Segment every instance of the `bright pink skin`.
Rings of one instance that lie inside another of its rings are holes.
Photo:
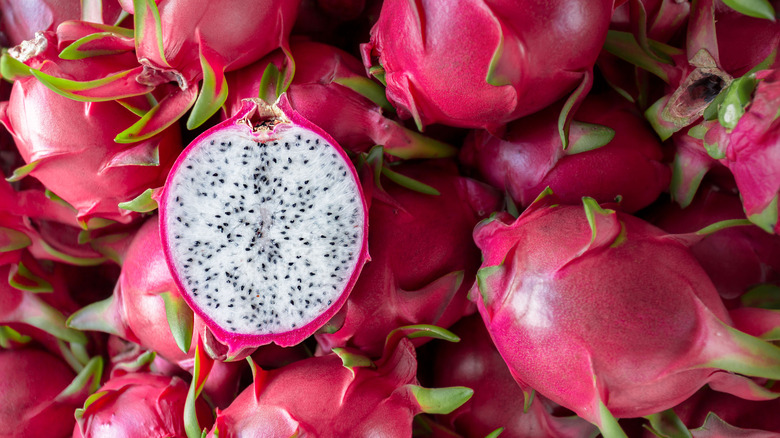
[[[461,319],[451,330],[462,339],[457,343],[440,343],[436,352],[434,386],[464,386],[474,390],[474,396],[462,406],[450,414],[443,417],[443,421],[465,437],[484,437],[501,427],[505,428],[500,436],[510,438],[575,438],[591,436],[598,431],[593,425],[577,417],[557,417],[552,414],[553,404],[536,393],[528,411],[524,413],[524,393],[514,380],[501,356],[496,349],[481,319],[477,315]]]
[[[517,382],[540,393],[595,424],[601,425],[605,418],[599,414],[599,403],[604,403],[615,417],[635,417],[663,411],[686,399],[711,379],[732,375],[719,372],[706,364],[720,357],[741,351],[731,331],[725,326],[730,320],[713,284],[691,253],[675,238],[639,219],[619,212],[594,212],[595,234],[591,229],[582,206],[559,205],[553,195],[529,207],[516,221],[507,214],[482,223],[475,229],[475,241],[482,250],[484,259],[477,286],[471,292],[491,336]]]
[[[72,370],[60,359],[44,351],[29,349],[20,350],[0,350],[0,371],[3,377],[0,381],[0,398],[4,401],[0,413],[0,437],[59,438],[69,437],[75,421],[73,415],[74,410],[78,408],[85,399],[60,401],[55,399],[71,382],[75,376]]]
[[[346,79],[365,79],[365,71],[359,60],[343,50],[325,44],[309,41],[298,41],[290,44],[290,50],[295,62],[295,74],[287,93],[292,108],[312,123],[320,127],[336,139],[341,146],[354,152],[365,152],[379,143],[387,149],[403,149],[411,143],[410,132],[400,124],[384,116],[380,106],[357,92],[337,82]],[[232,116],[242,109],[242,99],[258,97],[262,76],[267,66],[271,64],[281,67],[286,59],[283,53],[276,52],[258,62],[227,75],[229,95],[226,105],[227,116]]]
[[[93,218],[102,218],[127,224],[139,215],[119,208],[118,203],[132,200],[146,189],[162,186],[168,171],[181,147],[179,128],[174,127],[146,141],[129,145],[114,143],[116,135],[137,120],[137,116],[114,101],[85,103],[69,99],[53,92],[32,76],[15,80],[9,102],[0,106],[0,120],[14,137],[18,149],[26,163],[41,162],[30,174],[76,209],[79,220],[87,222]],[[61,77],[83,79],[87,76],[111,70],[116,64],[106,61],[92,62],[88,60],[47,62],[45,72]],[[27,62],[36,68],[56,56],[51,37],[46,52]],[[131,165],[150,162],[155,148],[159,149],[159,165]]]
[[[231,71],[252,63],[280,46],[284,46],[295,19],[299,2],[284,0],[262,1],[228,0],[217,3],[210,1],[156,0],[162,29],[162,42],[157,37],[157,30],[150,16],[145,23],[140,45],[136,47],[136,54],[140,63],[153,69],[160,74],[158,78],[153,75],[138,79],[157,85],[172,79],[164,75],[174,74],[183,89],[193,86],[204,76],[199,56],[203,50],[214,55],[220,71]],[[131,0],[120,0],[123,10],[134,14],[133,4]]]
[[[166,226],[166,216],[169,212],[168,204],[176,205],[168,199],[168,192],[164,190],[160,198],[160,232],[164,253],[175,282],[189,306],[204,322],[219,342],[228,347],[227,357],[236,357],[240,352],[254,349],[272,342],[283,347],[297,345],[327,323],[343,306],[356,282],[362,268],[369,258],[368,249],[368,220],[365,219],[363,232],[364,240],[355,269],[352,273],[343,292],[326,311],[309,323],[290,331],[279,333],[255,335],[231,332],[213,321],[207,311],[199,307],[179,278],[181,274],[176,271],[171,254],[168,250],[170,236]],[[257,108],[257,103],[246,99],[243,110],[227,120],[209,129],[196,138],[182,153],[172,167],[170,174],[174,175],[186,156],[199,148],[211,146],[204,139],[223,130],[230,129],[240,131],[244,135],[266,139],[276,131],[283,132],[287,124],[283,123],[276,125],[270,133],[256,133],[246,124],[236,122],[243,118],[252,116]],[[278,107],[290,121],[294,125],[310,130],[321,136],[334,147],[334,151],[346,161],[350,162],[348,157],[333,138],[292,109],[284,93],[279,99]],[[350,165],[351,177],[359,181],[356,171]],[[368,209],[363,198],[363,214],[366,218]]]
[[[771,203],[780,197],[780,137],[780,120],[777,116],[778,107],[780,107],[780,69],[759,72],[760,81],[748,109],[728,136],[725,146],[720,143],[719,148],[725,148],[726,158],[722,161],[732,172],[740,192],[745,213],[749,217],[756,215],[769,208]],[[780,221],[775,220],[774,224],[766,224],[780,234]]]
[[[181,437],[186,436],[184,429],[184,407],[189,385],[179,378],[145,373],[131,373],[112,377],[97,392],[105,394],[87,407],[73,429],[73,438],[121,438],[159,436]],[[197,399],[196,406],[199,423],[209,428],[212,423],[210,410],[204,399]]]
[[[711,278],[722,298],[729,300],[737,298],[754,286],[764,283],[780,283],[780,236],[770,236],[756,227],[746,227],[742,226],[724,230],[705,237],[691,247],[691,251]],[[745,219],[740,198],[735,194],[724,191],[712,186],[708,186],[700,190],[693,202],[683,210],[676,204],[664,205],[652,213],[654,224],[668,232],[677,234],[695,232],[715,222],[732,219]]]
[[[505,191],[521,206],[528,206],[546,187],[550,187],[564,203],[577,203],[582,196],[590,196],[601,202],[613,202],[619,196],[623,197],[620,203],[622,211],[634,212],[650,204],[668,187],[670,175],[668,167],[661,162],[663,155],[659,140],[630,103],[613,94],[588,96],[575,115],[575,120],[610,127],[615,131],[615,136],[608,144],[597,149],[570,155],[563,149],[558,130],[559,107],[554,107],[511,123],[501,138],[492,135],[486,131],[473,131],[467,139],[461,152],[461,162],[475,169],[489,183],[500,190]],[[571,143],[577,140],[571,135]]]
[[[59,24],[64,21],[81,19],[81,0],[30,0],[26,1],[0,0],[0,26],[3,32],[8,38],[9,45],[12,47],[32,38],[37,31],[54,31]],[[101,2],[103,10],[103,23],[113,24],[121,10],[116,2]]]
[[[382,183],[385,193],[375,188],[369,212],[369,248],[372,260],[363,270],[347,303],[343,325],[333,333],[319,333],[315,335],[321,348],[327,352],[336,347],[351,346],[371,357],[377,357],[381,352],[388,333],[401,326],[417,324],[431,324],[447,328],[461,317],[474,311],[466,296],[480,262],[479,251],[473,244],[471,233],[477,222],[499,207],[499,198],[496,193],[481,186],[477,182],[460,176],[454,162],[449,159],[396,166],[393,170],[434,187],[440,192],[439,196],[423,194],[400,186],[384,178]],[[419,338],[417,346],[428,338]]]
[[[30,251],[36,258],[76,264],[82,263],[89,264],[100,263],[104,256],[94,250],[89,243],[83,244],[78,243],[78,233],[82,230],[74,214],[73,209],[46,197],[44,191],[33,188],[19,191],[15,191],[7,181],[0,179],[0,250],[13,246],[19,249],[0,251],[0,265],[17,261],[24,250]],[[14,244],[17,239],[25,240],[27,246],[18,247],[21,243]]]
[[[417,385],[416,373],[417,365],[413,344],[404,338],[389,358],[375,367],[356,367],[351,369],[344,366],[340,357],[335,354],[298,361],[279,369],[266,372],[259,369],[253,385],[244,390],[228,408],[218,412],[215,426],[221,438],[233,438],[245,436],[287,437],[295,434],[321,436],[368,436],[399,437],[412,436],[412,417],[422,411],[406,385]],[[212,438],[217,435],[213,429],[207,437]]]
[[[369,67],[375,55],[386,72],[387,96],[403,117],[414,116],[423,125],[438,123],[459,127],[487,129],[493,131],[510,121],[537,111],[565,96],[582,81],[584,73],[590,71],[604,42],[612,10],[612,1],[557,0],[552,2],[539,0],[486,2],[477,0],[459,2],[457,12],[446,6],[446,2],[393,0],[385,1],[378,21],[371,31],[371,41],[363,47],[364,63]],[[493,85],[487,82],[492,59],[497,52],[502,53],[493,66]]]

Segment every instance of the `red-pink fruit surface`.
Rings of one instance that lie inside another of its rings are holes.
[[[765,283],[778,283],[780,279],[780,237],[768,235],[757,227],[742,226],[720,231],[704,238],[692,246],[691,250],[712,280],[722,298],[729,300],[737,298],[755,286]],[[740,198],[736,194],[727,192],[712,186],[702,188],[689,206],[683,209],[675,204],[667,204],[652,212],[652,223],[670,233],[693,233],[718,221],[745,218]]]
[[[189,385],[177,377],[171,377],[145,373],[130,373],[112,377],[98,391],[99,396],[90,402],[78,416],[76,425],[73,429],[73,438],[121,438],[158,436],[163,437],[186,437],[184,426],[184,407]],[[208,428],[212,423],[210,409],[204,400],[198,399],[195,407],[199,423]]]
[[[76,209],[78,218],[89,224],[90,219],[97,218],[126,223],[131,221],[139,215],[118,207],[119,203],[132,200],[146,189],[161,186],[181,147],[179,128],[169,129],[150,139],[130,145],[115,143],[114,139],[118,133],[138,120],[137,116],[116,102],[79,102],[55,93],[34,77],[30,76],[15,80],[9,101],[0,105],[0,120],[11,133],[21,155],[27,164],[38,163],[29,174],[40,181],[43,185]],[[56,76],[82,80],[110,71],[112,66],[125,64],[124,58],[118,54],[116,64],[104,59],[97,61],[93,58],[71,61],[59,61],[53,47],[54,38],[47,34],[37,42],[45,51],[27,61],[29,65]]]
[[[160,24],[157,28],[151,9],[144,2],[145,11],[134,11],[134,1],[121,0],[120,3],[125,11],[138,15],[142,13],[143,30],[137,38],[136,53],[139,62],[150,69],[139,79],[156,85],[175,78],[183,89],[196,85],[203,76],[203,68],[200,55],[205,55],[221,77],[222,71],[235,70],[259,59],[276,48],[285,45],[296,16],[299,2],[286,0],[260,1],[229,0],[216,3],[208,0],[185,1],[181,0],[155,0]]]
[[[74,410],[79,407],[77,403],[64,403],[57,400],[57,396],[71,383],[75,376],[72,370],[58,358],[46,352],[32,349],[0,350],[0,372],[3,377],[0,381],[0,397],[3,401],[0,411],[0,437],[7,438],[17,437],[36,438],[68,438],[75,422],[73,415]]]
[[[471,233],[477,222],[499,206],[498,195],[475,181],[460,176],[453,160],[440,160],[423,163],[406,163],[392,168],[397,172],[433,187],[440,195],[422,194],[382,178],[382,190],[374,188],[369,211],[369,249],[372,259],[362,272],[347,302],[343,325],[333,333],[320,333],[316,335],[319,345],[327,351],[334,347],[355,347],[371,357],[379,355],[389,332],[401,326],[416,324],[431,324],[447,328],[465,314],[475,311],[465,297],[479,265],[479,251],[473,243]]]
[[[299,361],[279,369],[270,371],[257,370],[254,384],[243,391],[227,409],[217,412],[216,424],[207,437],[234,438],[245,436],[281,437],[310,435],[317,436],[365,436],[404,437],[412,435],[412,418],[422,411],[410,387],[418,384],[416,377],[417,361],[412,343],[404,338],[384,361],[373,366],[369,363],[349,368],[336,353]]]
[[[504,190],[520,205],[527,206],[547,187],[551,188],[564,203],[577,203],[582,196],[590,196],[601,202],[614,202],[619,196],[621,209],[628,212],[636,211],[650,204],[668,187],[670,175],[668,167],[661,162],[663,156],[659,140],[634,107],[624,99],[613,94],[587,96],[574,117],[576,121],[605,126],[614,130],[614,137],[606,144],[596,149],[580,151],[579,144],[604,141],[599,139],[605,133],[574,125],[571,130],[569,148],[564,151],[558,129],[559,107],[553,107],[509,124],[504,135],[499,138],[486,131],[473,131],[467,139],[461,153],[461,160],[478,171],[485,180],[500,190]]]
[[[524,405],[525,396],[511,375],[503,359],[496,349],[481,319],[476,315],[464,318],[452,327],[452,331],[462,339],[457,343],[440,343],[436,351],[435,370],[433,382],[435,386],[465,386],[474,390],[474,396],[462,406],[445,417],[443,421],[465,437],[484,437],[499,428],[505,428],[499,436],[511,438],[577,438],[589,436],[597,432],[593,425],[575,416],[564,417],[553,415],[557,405],[536,394],[526,412]]]
[[[612,10],[612,1],[496,1],[471,0],[459,2],[456,7],[448,2],[431,0],[419,1],[392,0],[385,1],[378,21],[371,30],[371,41],[363,47],[365,64],[371,65],[373,55],[378,57],[378,62],[384,68],[388,98],[403,117],[413,116],[422,125],[440,123],[452,126],[493,130],[510,121],[537,111],[565,96],[581,82],[585,73],[591,70],[605,38]]]
[[[378,84],[365,77],[365,71],[359,60],[348,53],[336,47],[312,41],[295,41],[290,46],[290,52],[295,62],[295,74],[286,93],[293,109],[332,136],[343,147],[351,151],[365,152],[375,145],[382,145],[389,154],[405,158],[441,156],[445,153],[452,154],[453,148],[429,139],[405,127],[387,115],[389,105],[381,95],[383,88]],[[272,65],[282,69],[287,58],[281,52],[275,52],[262,60],[247,67],[226,75],[230,92],[226,104],[226,114],[232,116],[242,109],[242,99],[256,97],[265,91],[260,89],[266,68]],[[370,93],[380,93],[379,99]]]
[[[780,355],[776,347],[728,327],[730,319],[710,278],[679,239],[633,216],[599,207],[592,199],[584,198],[584,207],[560,205],[550,194],[527,209],[517,220],[502,214],[477,226],[474,239],[485,257],[472,296],[497,347],[517,382],[526,388],[531,388],[601,427],[612,428],[614,417],[639,417],[671,408],[714,379],[724,379],[750,386],[749,382],[718,370],[725,367],[741,373],[775,375]]]

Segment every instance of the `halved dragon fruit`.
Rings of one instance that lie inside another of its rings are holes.
[[[277,105],[270,106],[258,99],[246,100],[244,110],[232,118],[206,131],[192,142],[173,166],[160,201],[160,224],[163,246],[170,269],[186,301],[204,320],[218,340],[227,345],[229,358],[244,348],[274,343],[284,346],[297,344],[327,322],[343,305],[367,257],[367,210],[356,172],[344,153],[332,138],[291,110],[283,94]]]

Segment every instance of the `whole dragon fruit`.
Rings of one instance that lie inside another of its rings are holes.
[[[476,315],[464,318],[451,328],[462,340],[458,343],[440,343],[436,349],[435,370],[433,384],[437,386],[465,386],[474,390],[474,396],[462,406],[444,417],[444,422],[466,437],[485,437],[499,429],[501,438],[577,438],[595,436],[598,432],[596,428],[586,421],[575,416],[564,417],[553,415],[554,404],[537,394],[527,407],[523,392],[514,380],[501,356],[496,349],[480,317]]]
[[[498,349],[518,383],[528,392],[532,388],[598,426],[606,436],[623,436],[614,417],[637,417],[663,411],[683,401],[705,384],[746,397],[766,397],[765,391],[751,380],[733,373],[776,379],[780,368],[780,348],[731,328],[730,319],[710,279],[681,241],[686,237],[670,235],[633,216],[601,207],[591,198],[583,198],[583,207],[561,205],[549,194],[531,205],[517,220],[502,214],[480,224],[475,230],[475,241],[483,252],[484,261],[471,294]]]
[[[432,324],[447,328],[465,314],[475,311],[465,297],[479,265],[479,250],[472,244],[471,231],[479,220],[498,208],[499,199],[496,193],[477,182],[460,176],[453,160],[441,160],[422,163],[406,163],[393,167],[393,171],[434,188],[439,194],[423,194],[382,178],[380,187],[373,187],[369,211],[369,248],[372,260],[363,270],[345,306],[342,325],[332,321],[335,331],[315,334],[318,344],[325,352],[337,347],[351,346],[371,357],[379,356],[388,333],[400,326],[415,324]]]
[[[89,398],[82,409],[78,409],[75,414],[77,423],[73,429],[73,438],[106,438],[152,436],[185,437],[185,403],[189,386],[180,378],[157,375],[149,373],[117,373]],[[195,408],[199,424],[211,425],[213,420],[209,407],[203,399],[197,399]]]
[[[510,121],[537,111],[560,99],[579,86],[578,95],[584,95],[592,80],[591,71],[605,38],[612,10],[613,1],[588,2],[577,0],[553,1],[506,1],[490,2],[475,0],[459,2],[457,11],[449,7],[447,2],[431,0],[416,1],[390,0],[384,2],[379,19],[372,29],[370,42],[362,47],[364,62],[370,68],[377,56],[379,65],[372,70],[387,82],[387,98],[398,110],[402,117],[413,117],[420,128],[435,123],[494,131]]]
[[[384,112],[392,112],[392,108],[385,98],[381,86],[365,76],[364,70],[359,60],[343,50],[325,44],[309,41],[295,41],[290,46],[290,53],[295,62],[295,75],[286,92],[293,109],[332,136],[345,149],[363,153],[376,145],[382,145],[387,153],[402,158],[427,158],[453,155],[456,151],[453,147],[421,135],[386,116]],[[277,84],[283,77],[269,81],[269,76],[291,68],[284,53],[276,52],[262,60],[249,66],[226,75],[230,92],[226,104],[227,115],[232,116],[241,110],[243,98],[263,97],[269,103],[275,101]],[[263,86],[275,88],[270,93]]]
[[[117,204],[132,200],[146,189],[162,185],[169,169],[181,148],[179,129],[171,129],[140,143],[129,145],[114,143],[114,137],[129,123],[134,123],[138,117],[117,102],[79,102],[57,94],[33,76],[16,78],[8,103],[0,103],[0,120],[13,136],[18,149],[27,164],[16,171],[14,180],[29,174],[77,210],[77,217],[86,227],[97,227],[105,224],[105,220],[127,223],[138,217],[135,213],[119,208]],[[36,67],[50,73],[84,76],[99,75],[112,65],[110,60],[94,61],[90,58],[82,60],[63,60],[56,63],[48,62],[56,56],[54,35],[39,34],[31,48],[16,51],[16,62],[24,61],[29,68]],[[119,54],[115,62],[125,62]]]
[[[365,202],[354,167],[333,139],[291,109],[283,94],[278,105],[269,106],[259,99],[246,101],[242,112],[203,133],[188,146],[173,166],[160,199],[160,225],[163,247],[173,277],[187,303],[204,321],[216,338],[228,347],[227,357],[235,357],[239,351],[273,342],[282,346],[296,345],[322,326],[343,306],[367,257],[367,215]]]
[[[460,156],[462,162],[476,169],[485,180],[497,188],[505,191],[521,206],[528,206],[546,187],[550,187],[563,202],[575,203],[583,196],[592,196],[600,202],[611,202],[620,197],[621,210],[629,212],[637,211],[653,202],[668,185],[670,173],[667,166],[661,162],[663,155],[659,140],[630,103],[613,94],[588,95],[574,116],[576,120],[571,127],[568,148],[564,149],[558,130],[559,107],[553,107],[509,124],[504,135],[499,138],[486,131],[473,131],[466,140]]]
[[[265,371],[254,366],[254,383],[242,392],[228,408],[217,412],[216,424],[207,436],[211,438],[221,437],[234,438],[244,436],[281,437],[298,436],[360,436],[404,437],[412,435],[412,419],[421,412],[446,413],[459,406],[471,396],[472,390],[461,387],[437,388],[422,388],[416,378],[417,364],[414,346],[402,334],[431,331],[420,327],[399,330],[390,335],[382,358],[374,363],[368,358],[344,349],[324,356],[298,361],[277,370]]]
[[[0,409],[0,437],[7,438],[19,437],[40,438],[69,438],[75,422],[73,415],[74,410],[82,404],[89,394],[90,385],[95,386],[94,378],[99,375],[84,373],[82,381],[76,380],[76,374],[59,358],[47,352],[31,348],[16,350],[0,350],[0,371],[3,376],[0,386],[0,395],[3,401],[3,409]]]

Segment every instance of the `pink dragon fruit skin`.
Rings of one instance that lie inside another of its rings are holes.
[[[464,386],[474,389],[474,396],[465,404],[444,418],[445,424],[452,426],[457,432],[469,437],[484,437],[501,427],[505,428],[499,436],[510,438],[576,438],[594,436],[598,431],[593,425],[577,417],[560,417],[552,415],[552,403],[537,394],[531,403],[528,411],[524,413],[524,394],[511,375],[504,361],[496,349],[479,316],[475,315],[461,319],[451,330],[462,339],[459,343],[440,343],[436,351],[435,372],[433,382],[434,386]]]
[[[604,40],[612,11],[612,2],[555,1],[487,2],[476,0],[460,2],[456,13],[442,2],[430,1],[413,2],[395,0],[385,1],[378,21],[371,31],[371,41],[363,47],[364,62],[368,68],[376,55],[385,73],[388,100],[397,108],[402,117],[414,117],[420,127],[436,122],[457,127],[496,129],[510,121],[540,110],[572,91],[592,68]]]
[[[385,101],[378,103],[357,90],[362,89],[381,90],[380,86],[365,77],[365,72],[359,60],[341,49],[321,43],[306,41],[295,41],[290,46],[290,52],[295,61],[295,74],[286,92],[292,107],[304,117],[331,135],[344,148],[357,152],[365,152],[375,145],[383,145],[387,153],[404,158],[435,157],[455,154],[453,147],[426,138],[382,114],[389,104]],[[262,60],[249,66],[226,75],[230,92],[226,104],[227,117],[241,111],[242,99],[258,97],[264,72],[269,65],[282,65],[286,59],[283,53],[275,52]],[[360,84],[351,89],[352,84]]]
[[[115,135],[138,118],[116,102],[103,102],[83,103],[56,94],[33,77],[18,79],[14,84],[9,102],[0,106],[1,121],[10,131],[22,156],[28,164],[37,163],[29,174],[41,181],[47,188],[78,210],[77,217],[87,225],[92,218],[100,218],[127,224],[139,215],[117,207],[119,203],[130,201],[146,189],[162,185],[169,169],[181,147],[179,129],[168,129],[158,136],[131,146],[116,144],[114,140]],[[81,68],[88,69],[91,64],[84,60]]]
[[[557,204],[553,196],[547,196],[528,208],[517,220],[501,215],[480,224],[475,230],[475,241],[483,251],[484,260],[472,296],[496,345],[516,380],[527,391],[530,387],[607,431],[617,426],[614,417],[634,417],[659,412],[678,404],[708,382],[714,385],[718,379],[732,380],[719,388],[746,395],[734,385],[750,385],[749,381],[719,370],[727,367],[732,371],[747,363],[741,374],[776,374],[779,356],[776,347],[731,328],[729,316],[708,276],[678,239],[630,215],[600,208],[592,199],[584,198],[584,208]],[[750,349],[763,349],[760,355],[751,356]]]
[[[583,196],[592,196],[600,202],[613,202],[619,195],[622,210],[628,212],[636,211],[652,203],[668,185],[670,176],[669,168],[661,162],[663,155],[658,139],[628,102],[613,94],[587,96],[574,117],[578,121],[605,126],[614,130],[614,136],[609,143],[594,150],[577,151],[577,141],[588,142],[587,138],[578,141],[576,129],[573,125],[570,135],[571,146],[568,150],[563,149],[557,126],[559,109],[554,107],[511,123],[502,137],[496,137],[485,131],[473,131],[467,139],[461,152],[461,162],[474,168],[493,186],[508,193],[519,205],[527,206],[547,187],[551,188],[564,203],[576,203]]]
[[[370,357],[376,357],[381,353],[387,334],[397,327],[414,324],[432,324],[447,328],[462,316],[474,311],[466,297],[479,264],[479,253],[470,236],[475,224],[500,205],[498,195],[475,181],[459,176],[454,162],[449,159],[422,163],[408,163],[392,168],[400,173],[437,189],[440,195],[422,194],[387,181],[382,184],[384,191],[375,190],[369,211],[369,249],[372,259],[365,267],[347,302],[343,325],[334,333],[319,333],[315,335],[321,348],[326,352],[335,347],[353,346]],[[481,212],[477,207],[480,202],[491,207]]]
[[[74,372],[60,359],[44,351],[29,349],[0,351],[0,371],[3,377],[0,381],[0,397],[3,401],[3,409],[0,409],[0,437],[7,438],[19,437],[38,438],[62,438],[69,437],[74,423],[73,412],[83,400],[75,402],[65,402],[57,400],[58,395],[63,392],[75,377]]]
[[[254,384],[243,391],[227,409],[218,412],[215,427],[208,433],[208,438],[222,437],[233,438],[245,436],[281,437],[298,436],[368,436],[399,437],[412,436],[412,418],[426,409],[415,391],[419,388],[416,376],[417,364],[414,347],[410,341],[405,338],[386,350],[384,357],[374,364],[366,358],[344,351],[341,356],[334,353],[295,362],[278,370],[266,371],[256,368]],[[470,390],[463,388],[441,388],[455,390],[458,405],[470,396]],[[357,363],[350,363],[350,359],[356,359]]]
[[[780,283],[780,237],[768,235],[757,227],[738,227],[724,230],[706,237],[692,246],[691,251],[711,278],[723,300],[733,300],[748,291],[751,287],[764,283]],[[652,213],[652,223],[668,232],[677,234],[694,232],[718,221],[734,219],[745,219],[740,198],[735,194],[721,190],[714,186],[707,186],[702,188],[689,206],[683,209],[675,204],[669,204],[662,206]]]
[[[75,20],[82,17],[82,0],[31,0],[25,1],[1,0],[0,5],[2,12],[0,16],[0,27],[7,37],[10,46],[15,46],[26,40],[31,39],[37,31],[54,31],[61,22],[68,20]],[[112,23],[118,18],[120,10],[119,5],[114,2],[107,2],[99,1],[102,5],[102,17],[104,23]]]
[[[146,373],[130,373],[111,377],[87,403],[82,411],[76,412],[77,423],[73,430],[73,438],[125,438],[147,436],[184,437],[184,407],[189,385],[177,377],[169,377]],[[209,428],[213,421],[209,408],[205,401],[201,399],[196,401],[196,409],[199,422]]]
[[[753,434],[744,436],[766,437],[777,436],[780,432],[780,419],[776,414],[780,404],[780,399],[765,401],[753,401],[741,399],[728,394],[720,393],[707,388],[703,388],[693,396],[673,409],[674,411],[689,429],[695,429],[704,424],[708,416],[714,413],[723,422],[740,430],[749,430]],[[694,430],[692,435],[697,438],[715,438],[721,435],[698,433]]]
[[[219,61],[215,65],[227,71],[235,70],[259,59],[285,42],[297,14],[298,1],[277,0],[260,2],[239,0],[216,3],[208,1],[155,0],[160,22],[161,34],[147,11],[143,29],[135,29],[142,34],[137,37],[136,54],[140,63],[162,73],[174,73],[182,88],[195,85],[203,76],[199,54],[207,51],[215,55]],[[120,0],[123,9],[132,14],[136,13],[134,5],[145,3],[128,0]],[[251,44],[246,44],[249,35],[256,35]]]
[[[780,234],[780,222],[777,218],[779,209],[778,200],[780,196],[780,133],[780,120],[777,113],[780,102],[780,69],[762,71],[758,74],[759,82],[752,101],[746,111],[729,135],[725,151],[725,164],[733,174],[740,192],[745,212],[749,219],[768,231]]]

